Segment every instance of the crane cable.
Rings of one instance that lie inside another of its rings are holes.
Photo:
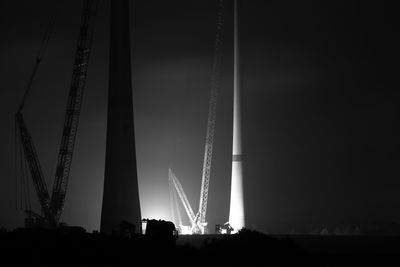
[[[33,81],[36,75],[37,71],[47,49],[48,45],[49,42],[53,34],[54,26],[59,13],[63,4],[63,1],[56,1],[60,4],[56,6],[56,9],[52,17],[50,17],[49,23],[44,35],[40,46],[36,56],[36,61],[27,85],[19,107],[17,112],[21,112],[25,104],[26,99],[30,90],[32,86]]]
[[[16,209],[25,210],[31,210],[30,186],[29,179],[27,162],[23,158],[24,152],[21,144],[18,138],[18,130],[17,123],[15,123],[15,151],[14,155],[15,189],[15,193],[16,197],[15,202]]]
[[[31,204],[30,189],[29,174],[28,165],[26,160],[24,160],[23,163],[24,163],[23,168],[24,173],[23,176],[24,181],[25,179],[24,188],[24,196],[25,210],[32,210]],[[23,152],[22,149],[22,145],[21,148],[21,152]]]
[[[18,192],[19,187],[19,183],[18,176],[19,178],[18,169],[18,159],[21,158],[21,155],[19,155],[19,151],[18,147],[20,143],[18,141],[18,128],[17,123],[15,120],[14,131],[14,163],[15,189],[15,208],[18,209],[19,209],[19,203],[18,199],[19,191]]]

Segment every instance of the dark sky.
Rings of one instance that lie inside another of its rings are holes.
[[[324,225],[357,224],[379,220],[400,222],[399,137],[397,114],[399,96],[397,79],[399,58],[395,7],[386,3],[327,3],[300,1],[254,1],[240,1],[241,70],[243,102],[243,130],[246,214],[248,226],[265,232],[278,233]],[[216,16],[217,1],[164,0],[131,1],[132,67],[139,183],[143,217],[170,219],[168,177],[168,167],[173,167],[185,190],[194,209],[198,208],[205,139]],[[16,208],[16,190],[14,174],[14,129],[13,114],[17,109],[26,85],[49,18],[57,5],[56,1],[42,0],[17,2],[5,1],[0,2],[0,102],[1,141],[0,164],[0,226],[14,228],[23,224],[24,212]],[[99,11],[70,180],[62,220],[73,225],[81,225],[90,230],[99,228],[104,166],[108,65],[108,22],[107,1],[102,1]],[[24,110],[25,119],[33,136],[50,190],[52,185],[68,91],[81,11],[81,1],[64,1],[62,12],[58,17],[54,33]],[[217,122],[207,218],[212,230],[215,223],[225,223],[228,217],[231,162],[233,74],[233,46],[232,1],[227,1],[224,43],[222,86],[217,110]],[[32,191],[33,204],[39,210],[36,198]]]

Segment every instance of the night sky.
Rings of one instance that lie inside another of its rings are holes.
[[[240,1],[240,22],[244,171],[247,226],[264,232],[280,233],[316,227],[367,223],[378,220],[400,222],[399,135],[397,114],[399,98],[398,73],[399,51],[397,17],[394,4],[337,2],[271,1]],[[183,186],[195,211],[198,207],[206,130],[213,49],[216,27],[217,1],[172,0],[164,1],[131,1],[132,68],[138,173],[142,214],[143,218],[170,219],[168,176],[168,168],[172,167]],[[0,1],[0,120],[2,129],[0,133],[0,226],[14,228],[23,225],[24,213],[16,202],[16,186],[14,174],[14,117],[30,75],[48,21],[59,1],[42,0],[21,2]],[[102,1],[99,10],[74,156],[62,221],[72,225],[80,225],[90,230],[99,229],[104,173],[108,70],[108,2]],[[80,19],[81,1],[64,1],[54,32],[23,113],[34,140],[50,191],[53,181]],[[233,4],[227,0],[222,77],[217,113],[217,122],[207,217],[211,229],[218,223],[224,223],[228,220],[231,164],[233,89]],[[35,210],[40,211],[33,190],[31,194]]]

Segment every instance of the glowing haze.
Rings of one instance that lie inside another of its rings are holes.
[[[274,233],[301,232],[325,225],[334,227],[352,223],[365,223],[375,220],[400,222],[399,206],[400,171],[398,118],[399,98],[397,66],[398,62],[397,18],[395,2],[344,3],[325,1],[286,1],[241,0],[240,5],[241,121],[242,126],[243,180],[246,227]],[[131,1],[132,86],[134,97],[135,131],[141,211],[144,218],[169,218],[168,167],[172,168],[182,184],[191,204],[198,205],[200,191],[216,21],[217,1],[212,0]],[[0,120],[3,129],[0,133],[0,225],[9,228],[22,226],[25,214],[15,207],[16,188],[13,173],[13,118],[30,75],[48,18],[60,1],[38,0],[34,1],[2,1],[0,68],[2,89],[0,93]],[[99,10],[76,144],[62,221],[92,230],[99,228],[104,175],[106,128],[109,38],[107,1],[102,1]],[[24,117],[34,140],[48,185],[52,185],[58,145],[60,140],[79,24],[82,1],[63,1],[64,5],[26,105]],[[232,166],[233,54],[233,1],[227,1],[221,89],[218,101],[218,120],[216,125],[207,215],[209,227],[226,222],[229,217]],[[31,195],[35,206],[36,197],[32,189]]]

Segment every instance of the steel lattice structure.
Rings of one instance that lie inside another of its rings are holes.
[[[217,22],[217,27],[214,51],[214,60],[212,68],[211,85],[211,90],[209,104],[207,129],[204,158],[199,206],[198,214],[196,216],[196,223],[200,228],[201,234],[207,232],[206,214],[211,170],[214,136],[216,121],[216,114],[218,93],[220,84],[220,77],[222,57],[223,32],[224,30],[224,0],[219,0],[219,6]]]
[[[86,77],[94,30],[96,13],[99,0],[84,0],[83,8],[77,46],[73,66],[72,79],[69,92],[62,136],[59,152],[53,189],[51,198],[50,198],[33,141],[24,121],[22,113],[25,101],[38,67],[42,55],[38,57],[36,66],[29,82],[18,110],[15,117],[21,143],[23,147],[25,156],[41,207],[43,216],[37,214],[30,210],[27,211],[28,216],[34,217],[40,221],[38,223],[46,227],[56,227],[58,223],[63,210],[68,181],[79,120],[80,112],[85,85]]]

